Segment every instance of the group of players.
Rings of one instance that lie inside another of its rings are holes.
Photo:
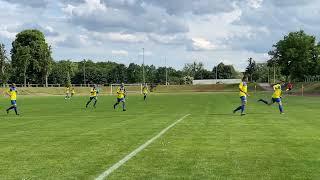
[[[284,111],[282,101],[282,88],[283,82],[279,82],[272,87],[274,91],[270,102],[263,99],[259,99],[258,102],[261,102],[267,105],[271,105],[277,103],[279,108],[280,114],[284,114]],[[246,115],[245,111],[247,103],[247,97],[249,96],[248,91],[248,80],[245,76],[239,86],[239,94],[241,102],[240,106],[233,110],[233,114],[241,110],[241,116]],[[123,82],[117,89],[116,93],[117,97],[116,102],[113,106],[114,110],[122,102],[122,110],[126,112],[126,100],[127,92]],[[6,111],[8,114],[11,109],[15,111],[16,115],[19,115],[17,107],[17,89],[14,83],[9,86],[10,87],[6,94],[10,97],[11,105]],[[96,107],[97,102],[97,98],[99,91],[96,85],[90,89],[90,97],[85,107],[88,108],[89,104],[93,101],[93,107]],[[66,95],[65,100],[71,99],[75,94],[75,88],[66,87]],[[146,99],[149,91],[146,83],[142,89],[144,102]],[[293,86],[290,82],[287,87],[286,91],[291,91]]]
[[[282,100],[282,87],[284,84],[284,82],[282,81],[273,86],[273,89],[274,91],[271,98],[271,101],[269,102],[263,99],[259,99],[258,101],[270,106],[271,105],[275,103],[277,103],[279,108],[280,114],[284,114],[284,112]],[[249,96],[248,91],[248,84],[247,86],[248,78],[246,77],[244,77],[239,85],[239,89],[240,93],[239,94],[241,101],[241,105],[232,111],[235,113],[239,111],[241,111],[241,116],[242,116],[246,115],[245,111],[247,103],[247,97]],[[286,91],[291,91],[293,87],[292,83],[288,83]]]
[[[127,93],[127,92],[123,82],[117,89],[116,94],[117,94],[117,98],[116,102],[113,106],[114,110],[121,102],[123,111],[126,111],[126,105],[125,101]],[[99,91],[96,85],[95,85],[91,88],[90,92],[90,96],[88,101],[87,102],[85,107],[88,108],[88,107],[93,100],[93,106],[95,109],[98,100],[97,96],[98,98]],[[74,87],[71,91],[69,86],[66,89],[66,95],[65,99],[67,100],[72,98],[75,93]],[[142,89],[142,90],[144,98],[143,98],[145,102],[147,97],[149,90],[146,83],[144,85]]]

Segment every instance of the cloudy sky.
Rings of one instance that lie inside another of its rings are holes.
[[[184,64],[194,61],[202,61],[209,70],[221,61],[227,64],[233,64],[239,70],[243,70],[246,65],[247,58],[252,57],[261,63],[268,59],[267,53],[275,42],[288,32],[303,29],[307,32],[320,38],[320,0],[0,0],[0,42],[4,43],[9,51],[11,47],[11,43],[17,32],[27,28],[37,28],[44,32],[48,42],[53,48],[53,56],[55,60],[70,59],[81,60],[85,58],[100,60],[111,60],[127,64],[131,62],[142,63],[142,48],[145,48],[145,60],[147,64],[153,64],[157,66],[164,66],[166,57],[168,65],[177,68],[182,68]]]

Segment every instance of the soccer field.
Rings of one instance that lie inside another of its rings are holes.
[[[232,110],[239,105],[240,100],[236,93],[184,93],[180,94],[165,94],[151,95],[145,103],[142,96],[130,95],[127,100],[127,112],[122,112],[120,108],[115,111],[112,106],[115,100],[114,96],[101,96],[98,100],[97,108],[84,108],[88,97],[75,97],[69,101],[65,101],[62,96],[42,97],[19,96],[18,105],[22,116],[16,117],[12,111],[9,115],[5,114],[4,107],[9,106],[7,99],[2,99],[0,103],[3,111],[0,121],[0,179],[95,179],[113,165],[168,127],[179,120],[177,124],[160,136],[117,169],[112,172],[107,178],[116,180],[123,179],[217,179],[320,179],[320,97],[285,97],[283,101],[286,114],[280,115],[276,105],[269,107],[256,101],[261,97],[269,99],[270,94],[252,95],[249,99],[247,111],[247,115],[242,117],[238,114],[232,114]]]

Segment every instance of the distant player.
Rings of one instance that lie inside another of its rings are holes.
[[[282,97],[281,97],[282,95],[281,84],[279,83],[273,86],[274,92],[272,96],[271,102],[270,103],[265,100],[261,99],[257,100],[260,102],[262,102],[268,105],[271,105],[275,103],[275,102],[278,103],[280,114],[284,114],[282,102]]]
[[[146,83],[145,83],[142,90],[144,96],[144,100],[146,100],[149,90]]]
[[[72,88],[71,92],[71,96],[72,98],[75,94],[75,90],[76,89]]]
[[[293,88],[293,85],[290,81],[287,85],[286,92],[288,92],[290,94]]]
[[[15,111],[16,115],[20,115],[18,113],[16,99],[17,101],[17,89],[15,84],[13,83],[10,87],[8,91],[7,90],[7,94],[10,98],[11,102],[11,107],[9,107],[6,111],[8,115],[9,111],[13,109]]]
[[[123,112],[124,111],[126,111],[125,99],[126,97],[126,90],[123,83],[121,85],[117,90],[117,102],[113,105],[115,106],[113,106],[115,110],[116,108],[116,107],[121,101],[122,103]]]
[[[96,88],[96,85],[93,85],[95,86],[91,89],[90,94],[90,98],[88,102],[86,104],[86,108],[88,108],[88,106],[93,100],[94,102],[94,103],[93,107],[96,108],[97,100],[97,96],[99,92]]]
[[[242,81],[239,85],[239,91],[240,91],[239,93],[241,101],[241,106],[240,106],[233,111],[233,113],[235,113],[240,110],[241,110],[241,116],[244,116],[245,114],[245,110],[247,102],[247,98],[249,95],[248,96],[247,80],[248,82],[247,77],[243,77]]]
[[[65,90],[65,95],[66,93],[65,100],[70,99],[70,88],[68,85]]]

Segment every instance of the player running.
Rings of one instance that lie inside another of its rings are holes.
[[[142,89],[142,90],[144,97],[144,102],[146,100],[149,90],[146,83],[145,83]]]
[[[116,107],[121,101],[122,103],[123,112],[124,111],[126,111],[125,101],[126,95],[126,90],[124,86],[124,83],[120,84],[122,85],[117,89],[117,102],[113,105],[115,106],[113,106],[115,110],[116,108]]]
[[[76,89],[72,88],[71,93],[71,99],[75,94],[75,90]]]
[[[247,81],[248,81],[247,77],[243,77],[242,81],[239,85],[239,91],[240,91],[239,93],[241,101],[241,106],[240,106],[233,111],[233,113],[235,113],[240,110],[241,110],[241,116],[247,115],[245,113],[245,109],[247,102],[247,98],[249,95],[247,91],[248,90],[247,85]]]
[[[268,105],[271,105],[275,103],[276,102],[278,103],[280,114],[284,114],[282,102],[282,97],[281,97],[282,95],[281,84],[279,83],[273,86],[274,92],[272,96],[271,102],[269,104],[266,100],[260,99],[257,101],[262,102]]]
[[[293,85],[290,81],[287,85],[286,92],[288,92],[288,94],[291,94],[292,88],[293,90]]]
[[[13,109],[15,111],[16,115],[19,115],[17,108],[17,102],[16,104],[17,96],[17,89],[15,84],[13,83],[10,87],[10,89],[5,93],[10,97],[11,103],[11,107],[9,107],[6,111],[8,115],[9,111]]]
[[[97,96],[99,92],[96,88],[96,85],[93,85],[95,86],[91,89],[90,94],[90,98],[88,102],[86,104],[86,108],[88,108],[88,106],[93,100],[94,102],[94,103],[93,107],[96,108],[97,100]]]
[[[70,88],[68,85],[65,90],[65,95],[66,93],[65,100],[70,99]]]

